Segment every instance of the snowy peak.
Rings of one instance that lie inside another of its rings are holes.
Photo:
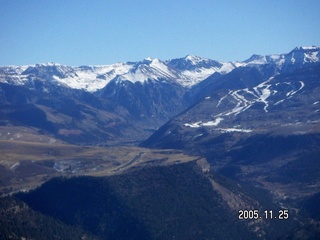
[[[316,46],[300,46],[302,47],[297,47],[292,51],[319,51],[320,49],[320,47]]]
[[[260,55],[256,54],[253,54],[250,58],[244,61],[246,63],[251,63],[256,62],[260,63],[261,62],[265,62],[266,60],[265,56]]]
[[[297,47],[294,49],[289,53],[285,55],[284,64],[283,62],[282,72],[287,71],[291,72],[292,71],[306,64],[313,64],[319,62],[320,58],[320,47],[312,46],[308,46],[306,47]]]
[[[244,61],[245,65],[252,65],[269,64],[278,64],[284,57],[285,56],[277,54],[262,56],[264,55],[253,54],[250,58]]]
[[[207,58],[203,58],[196,56],[192,55],[188,55],[183,58],[179,58],[170,60],[167,61],[168,66],[169,66],[174,69],[181,71],[185,71],[187,70],[191,71],[197,69],[195,68],[200,68],[209,69],[214,67],[219,68],[222,66],[222,63],[217,61],[212,60]]]
[[[200,67],[209,68],[214,67],[212,66],[219,67],[222,65],[220,62],[216,61],[206,58],[202,58],[197,56],[191,55],[187,55],[184,59],[187,64],[188,62],[190,66]]]
[[[288,71],[290,72],[306,64],[316,63],[320,61],[320,47],[311,46],[309,47],[297,47],[287,54],[278,54],[268,55],[264,56],[255,54],[248,59],[244,61],[242,66],[252,66],[266,64],[272,64],[276,66],[280,70],[278,71],[284,72]]]
[[[258,67],[265,64],[270,64],[275,66],[278,72],[290,72],[306,64],[312,64],[320,61],[320,47],[312,46],[308,47],[297,47],[287,54],[276,54],[263,56],[255,54],[248,59],[242,62],[221,62],[192,55],[188,55],[182,58],[178,58],[165,61],[162,61],[156,58],[146,58],[138,62],[128,62],[109,65],[72,67],[50,62],[49,63],[24,66],[12,66],[0,67],[0,82],[16,85],[22,85],[34,79],[45,81],[56,82],[65,86],[76,89],[83,89],[90,92],[94,92],[105,87],[112,80],[122,81],[139,82],[143,83],[147,81],[168,81],[177,83],[184,87],[189,88],[204,80],[213,74],[218,73],[224,75],[239,67]]]
[[[288,54],[288,58],[289,57],[291,62],[296,62],[296,61],[303,64],[308,63],[317,62],[319,61],[320,53],[320,47],[313,46],[309,46],[307,47],[297,47]]]
[[[171,68],[179,72],[181,77],[178,81],[180,84],[186,87],[190,87],[198,83],[207,78],[211,75],[216,72],[220,72],[220,70],[224,65],[224,63],[216,61],[207,58],[203,58],[196,56],[192,55],[188,55],[183,58],[172,59],[165,62]]]
[[[20,74],[25,75],[34,75],[41,78],[53,78],[54,76],[60,78],[73,77],[76,75],[74,69],[71,67],[55,63],[48,63],[46,64],[37,64],[33,66],[28,67],[25,71]]]
[[[152,80],[156,81],[161,79],[162,80],[172,81],[180,77],[179,76],[174,70],[173,70],[168,67],[165,63],[158,59],[146,58],[143,61],[135,63],[127,72],[117,77],[118,80],[125,80],[133,82],[144,82],[148,80]]]
[[[185,87],[190,87],[208,77],[219,69],[222,65],[221,63],[208,59],[188,55],[184,58],[167,61],[162,61],[156,58],[146,58],[141,61],[137,62],[116,63],[111,65],[91,66],[70,67],[55,63],[37,64],[24,67],[6,67],[0,68],[0,74],[4,74],[0,78],[0,82],[20,85],[35,78],[46,81],[57,82],[75,89],[83,89],[90,92],[94,92],[105,87],[111,80],[122,81],[129,81],[134,83],[139,82],[143,83],[147,81],[168,81],[177,83]],[[180,67],[174,67],[172,63]]]

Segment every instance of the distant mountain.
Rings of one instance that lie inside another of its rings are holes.
[[[262,72],[263,68],[259,70],[246,67],[239,68],[228,74],[215,79],[210,77],[206,81],[212,80],[211,85],[206,86],[211,92],[206,91],[207,95],[203,96],[201,100],[171,120],[157,131],[146,143],[152,146],[160,146],[164,144],[166,148],[175,148],[175,143],[181,141],[188,145],[187,150],[192,145],[197,146],[198,139],[195,143],[192,139],[195,133],[204,131],[209,136],[215,137],[229,133],[242,133],[249,136],[268,133],[277,134],[306,134],[315,133],[319,130],[316,126],[320,124],[320,99],[319,95],[320,89],[320,64],[303,67],[293,72],[284,74],[278,74],[265,80]],[[183,134],[179,137],[173,133],[174,128]],[[265,70],[269,71],[267,65]]]
[[[320,47],[312,46],[308,47],[297,47],[287,54],[273,54],[264,56],[255,54],[253,55],[248,59],[244,61],[247,65],[271,64],[273,64],[277,65],[279,69],[283,72],[288,71],[288,65],[296,66],[298,68],[302,66],[307,64],[319,62],[320,55],[319,53]]]
[[[89,66],[71,67],[54,63],[40,64],[29,66],[12,66],[0,68],[0,95],[2,116],[0,120],[3,125],[12,124],[16,126],[26,126],[35,127],[55,137],[69,142],[91,144],[102,144],[129,143],[143,140],[164,123],[188,106],[190,102],[183,98],[187,90],[186,86],[195,75],[198,81],[203,80],[208,74],[195,71],[184,74],[176,69],[169,67],[167,63],[156,59],[147,58],[142,61],[136,62],[119,63],[107,66]]]
[[[228,144],[228,149],[236,145],[237,141],[249,138],[257,135],[262,136],[277,135],[286,136],[290,135],[299,136],[319,133],[320,125],[320,72],[319,47],[305,47],[295,49],[288,54],[278,55],[271,55],[264,57],[255,55],[245,61],[245,64],[224,75],[214,74],[191,89],[187,94],[189,98],[193,97],[195,104],[172,119],[152,135],[143,145],[150,147],[173,148],[184,149],[189,153],[206,154],[221,151],[210,146],[211,143],[219,140],[219,144]],[[222,151],[226,151],[223,146]]]
[[[88,66],[72,67],[54,63],[39,64],[27,66],[9,66],[0,68],[0,82],[18,85],[26,84],[35,78],[39,78],[48,81],[56,82],[58,84],[64,85],[74,89],[82,89],[90,92],[94,92],[103,88],[112,80],[120,82],[125,81],[129,81],[133,83],[140,82],[164,80],[178,83],[182,86],[190,86],[206,78],[214,72],[219,70],[225,64],[211,60],[188,55],[185,58],[169,60],[164,62],[158,59],[145,58],[143,61],[135,62],[118,63],[110,65],[94,66]]]
[[[176,82],[185,87],[191,87],[205,79],[216,72],[223,74],[228,73],[237,67],[252,66],[257,66],[265,64],[271,64],[276,65],[279,71],[285,72],[294,67],[299,67],[303,65],[318,62],[320,55],[319,53],[320,47],[297,47],[287,54],[276,54],[264,56],[254,54],[248,59],[242,62],[222,62],[190,55],[185,56],[187,57],[162,61],[158,59],[146,58],[142,61],[138,62],[134,62],[118,63],[110,65],[71,67],[55,63],[51,63],[21,66],[8,66],[0,68],[0,82],[18,85],[23,85],[35,78],[39,78],[48,81],[54,82],[76,89],[82,89],[90,92],[94,92],[105,87],[110,81],[115,80],[119,81],[144,82],[148,80],[163,80]]]
[[[228,89],[235,91],[242,90],[230,95],[235,101],[236,95],[250,94],[241,104],[242,109],[249,108],[258,103],[263,104],[269,90],[268,84],[258,85],[279,74],[290,73],[304,66],[309,66],[319,62],[319,47],[301,47],[293,50],[287,54],[261,56],[255,55],[243,62],[232,62],[226,63],[189,55],[185,57],[164,61],[148,58],[138,62],[117,63],[112,65],[71,67],[55,63],[39,64],[27,66],[9,66],[0,68],[0,73],[1,125],[11,124],[15,126],[34,127],[62,140],[76,143],[95,144],[111,144],[140,141],[146,138],[169,119],[205,97],[213,91]],[[245,87],[258,89],[245,91]],[[301,87],[298,81],[294,86]],[[279,87],[274,87],[276,92]]]

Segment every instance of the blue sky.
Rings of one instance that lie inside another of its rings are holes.
[[[140,0],[27,0],[0,0],[0,65],[19,65],[52,62],[75,66],[86,65],[109,64],[126,61],[139,61],[146,57],[152,57],[164,60],[181,57],[190,54],[222,61],[245,60],[255,53],[260,54],[285,53],[297,46],[320,45],[320,0],[243,0]]]

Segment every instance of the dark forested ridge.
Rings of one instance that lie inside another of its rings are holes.
[[[304,230],[295,219],[296,215],[290,208],[290,220],[239,220],[238,210],[243,209],[257,209],[261,212],[265,209],[277,210],[283,208],[272,201],[271,195],[266,191],[255,187],[247,183],[235,181],[213,172],[204,172],[199,163],[190,162],[168,166],[156,166],[109,177],[89,177],[55,178],[45,183],[39,188],[28,193],[21,193],[16,196],[27,204],[34,210],[58,220],[68,225],[79,228],[103,239],[241,239],[274,239],[282,237],[300,229]]]
[[[26,202],[31,208],[44,214],[60,220],[66,224],[79,227],[96,235],[103,239],[231,239],[239,238],[244,239],[256,239],[255,235],[249,231],[246,225],[238,220],[237,212],[232,212],[223,202],[218,192],[214,191],[210,182],[203,174],[199,167],[193,163],[188,163],[162,167],[154,167],[118,176],[97,178],[93,177],[59,178],[54,179],[44,184],[39,188],[26,194],[18,194],[17,197]]]
[[[28,239],[47,239],[51,240],[64,239],[99,239],[95,237],[90,233],[84,231],[79,228],[69,226],[58,220],[33,210],[25,203],[17,199],[10,197],[0,198],[0,239],[3,240],[11,239],[15,240]]]

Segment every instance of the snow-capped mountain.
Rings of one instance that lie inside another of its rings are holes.
[[[186,94],[188,99],[193,99],[194,105],[174,118],[156,132],[146,141],[145,146],[182,148],[196,151],[211,142],[227,133],[238,133],[255,135],[256,134],[273,134],[277,133],[292,134],[310,134],[319,129],[320,124],[319,91],[320,87],[319,78],[320,72],[319,47],[299,47],[286,54],[277,54],[265,56],[255,55],[240,64],[227,74],[215,74],[190,89]],[[196,137],[198,143],[193,142]]]
[[[243,62],[241,66],[224,75],[213,75],[191,89],[187,94],[188,98],[193,97],[195,104],[185,111],[174,118],[156,132],[146,141],[145,146],[160,147],[167,147],[188,149],[192,152],[203,147],[228,133],[235,133],[250,134],[246,136],[265,134],[312,134],[319,131],[320,123],[320,94],[320,85],[319,78],[320,74],[319,47],[302,47],[293,49],[289,54],[270,55],[266,56],[255,55]],[[193,139],[197,139],[196,144]]]
[[[156,81],[160,79],[169,81],[172,80],[179,78],[179,74],[168,67],[165,63],[158,59],[146,58],[143,61],[135,63],[133,65],[127,72],[121,75],[118,75],[117,80],[122,81],[129,81],[134,83],[138,81],[139,82],[144,82],[148,80],[154,80]]]
[[[283,72],[287,71],[291,71],[302,66],[306,64],[316,63],[320,61],[320,47],[312,46],[307,47],[297,47],[290,52],[286,54],[273,54],[264,56],[255,54],[250,57],[249,59],[245,60],[241,66],[250,66],[268,64],[272,64],[276,66],[279,71]]]
[[[35,78],[44,80],[45,81],[54,81],[60,84],[76,89],[83,89],[90,92],[94,92],[105,87],[112,80],[117,79],[117,81],[144,82],[148,80],[158,81],[159,80],[176,82],[183,86],[188,87],[206,78],[219,69],[215,64],[207,64],[206,66],[198,67],[194,64],[192,69],[188,68],[174,68],[170,65],[174,60],[164,62],[158,59],[147,58],[139,62],[134,62],[118,63],[110,65],[72,67],[54,63],[39,64],[28,66],[10,66],[0,68],[0,82],[18,85],[25,84]],[[187,56],[186,58],[177,60],[184,61],[184,59],[188,59],[192,56]],[[198,62],[201,58],[197,57]]]
[[[189,88],[204,80],[214,73],[226,74],[239,67],[253,66],[257,66],[265,64],[271,64],[276,66],[279,72],[292,70],[297,66],[308,64],[315,62],[319,62],[319,47],[300,47],[293,50],[287,54],[276,54],[264,56],[258,55],[254,55],[248,59],[242,62],[221,62],[205,58],[189,55],[185,57],[163,61],[157,59],[147,58],[138,62],[132,62],[118,63],[110,65],[72,67],[54,63],[39,64],[27,66],[8,66],[0,68],[0,82],[18,85],[22,85],[36,78],[45,81],[50,81],[76,89],[83,89],[89,92],[94,92],[105,87],[111,81],[115,79],[119,81],[142,82],[149,80],[160,81],[158,80],[176,82],[182,86]]]
[[[182,86],[190,87],[200,82],[221,69],[226,63],[224,63],[205,58],[203,58],[191,55],[187,55],[187,56],[183,58],[179,58],[166,61],[167,65],[176,71],[180,72],[180,77],[178,81]]]
[[[289,74],[303,67],[312,66],[319,62],[319,47],[302,47],[293,49],[289,54],[278,54],[264,56],[254,55],[244,62],[230,62],[226,63],[189,55],[185,57],[164,61],[157,59],[147,58],[138,62],[115,63],[111,65],[71,67],[55,63],[38,64],[27,66],[9,66],[0,68],[0,84],[1,118],[2,124],[21,124],[45,129],[59,138],[68,139],[73,136],[72,141],[85,141],[97,138],[99,142],[102,137],[110,140],[112,135],[126,140],[128,135],[131,140],[135,139],[141,140],[149,135],[172,117],[199,101],[209,96],[213,98],[219,96],[219,107],[210,115],[202,119],[196,114],[197,118],[185,121],[183,127],[214,125],[220,126],[233,116],[239,116],[243,113],[262,106],[263,111],[269,111],[275,102],[271,104],[270,99],[277,100],[279,106],[292,96],[296,96],[308,86],[304,80],[277,82],[278,85],[272,84],[278,75]],[[36,115],[39,122],[33,121]],[[107,119],[108,124],[105,124],[103,119]],[[98,118],[98,123],[94,122]]]
[[[285,54],[285,59],[283,63],[281,71],[284,72],[291,72],[302,66],[309,64],[318,63],[320,60],[320,47],[311,46],[309,47],[297,47],[291,51],[291,52],[286,55]]]

